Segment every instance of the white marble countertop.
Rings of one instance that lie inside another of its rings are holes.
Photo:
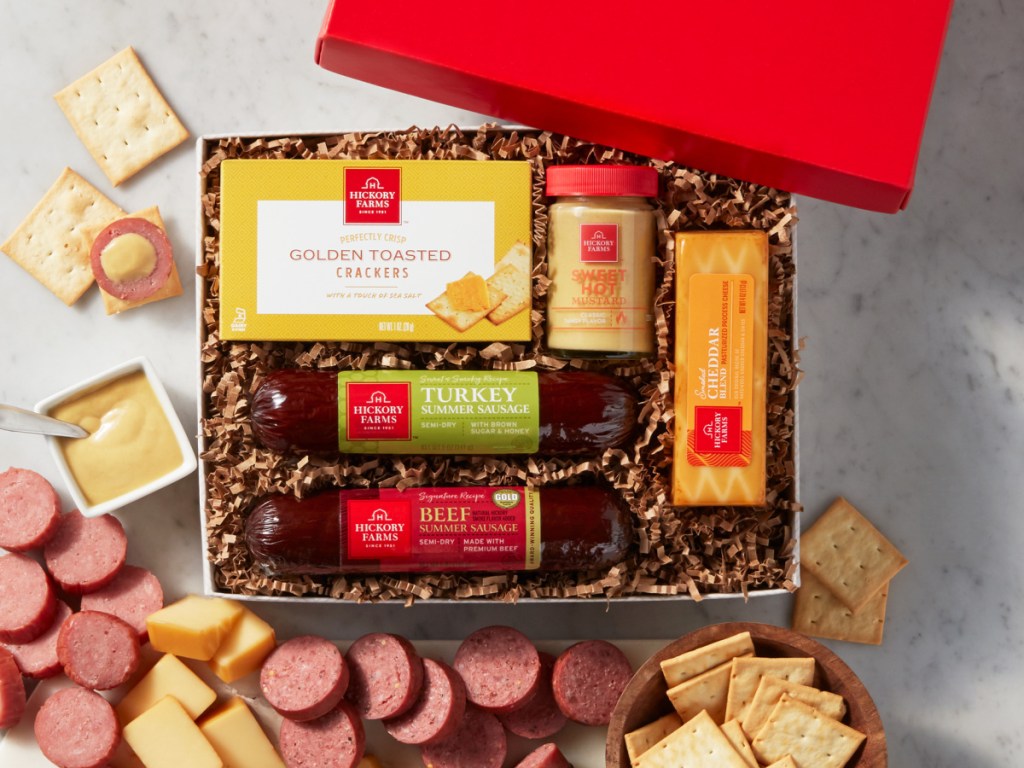
[[[910,208],[898,216],[871,214],[804,199],[800,219],[800,329],[807,339],[802,390],[802,496],[808,525],[838,493],[857,503],[911,559],[890,592],[885,644],[879,648],[829,642],[863,679],[883,714],[893,766],[1007,766],[1021,761],[1024,666],[1024,470],[1024,155],[1018,146],[1024,117],[1024,77],[1019,52],[1024,33],[1024,5],[1007,0],[978,0],[956,6]],[[303,131],[478,123],[481,117],[345,79],[314,66],[313,47],[325,2],[249,3],[68,3],[6,3],[0,30],[0,238],[9,234],[68,164],[129,210],[160,204],[184,275],[191,274],[196,209],[194,154],[188,143],[116,190],[111,189],[51,98],[54,92],[128,44],[135,46],[191,133]],[[186,425],[195,422],[194,287],[186,280],[184,297],[108,319],[95,291],[69,310],[5,257],[0,257],[0,402],[24,405],[141,352],[151,357]],[[379,627],[424,639],[456,637],[489,622],[515,623],[537,638],[673,637],[709,622],[744,619],[788,624],[790,597],[692,604],[413,607],[301,606],[263,610],[285,634],[306,629],[345,639]],[[149,565],[162,577],[171,598],[202,588],[196,482],[191,477],[122,513],[130,538],[129,560]],[[10,465],[33,468],[56,481],[57,473],[42,439],[0,433],[0,470]]]

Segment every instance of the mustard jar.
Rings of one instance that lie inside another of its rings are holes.
[[[655,353],[654,312],[653,304],[657,239],[655,209],[651,201],[658,193],[658,171],[651,167],[612,165],[552,166],[546,172],[546,194],[557,199],[549,208],[548,243],[548,276],[551,282],[547,296],[547,346],[553,354],[565,357],[625,359],[645,357]]]

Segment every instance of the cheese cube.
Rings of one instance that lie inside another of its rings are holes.
[[[235,697],[203,719],[199,726],[202,733],[214,748],[222,760],[226,768],[285,768],[285,764],[276,751],[247,705],[241,698]]]
[[[247,608],[243,608],[241,615],[231,631],[223,641],[212,659],[208,662],[212,671],[224,682],[231,683],[259,669],[263,661],[275,647],[276,643],[274,630],[270,625]]]
[[[123,737],[147,768],[224,768],[221,759],[181,704],[173,696],[167,696],[123,728]]]
[[[216,692],[207,685],[191,670],[175,656],[166,653],[150,670],[124,697],[116,708],[119,720],[124,725],[134,720],[165,697],[173,696],[194,720],[216,700]]]
[[[220,598],[208,599],[190,595],[150,615],[147,619],[147,626],[150,642],[154,649],[182,657],[206,661],[212,658],[241,615],[244,607],[236,602]]]

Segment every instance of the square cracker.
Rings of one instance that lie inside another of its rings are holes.
[[[459,332],[464,332],[481,320],[504,300],[505,294],[488,283],[488,292],[490,308],[476,311],[454,309],[446,292],[426,304],[429,309],[443,321]]]
[[[804,569],[801,579],[801,585],[796,593],[792,618],[792,628],[809,635],[844,641],[880,645],[883,639],[888,590],[888,583],[855,613],[835,597],[815,576]]]
[[[507,265],[512,266],[528,276],[532,275],[533,267],[531,250],[529,246],[521,241],[517,241],[501,259],[496,263],[496,271]]]
[[[728,739],[733,747],[737,752],[743,758],[750,768],[759,768],[757,761],[750,744],[738,720],[733,719],[725,723],[721,726],[722,732]]]
[[[702,711],[706,711],[716,723],[721,724],[725,719],[725,712],[732,668],[732,662],[728,662],[688,680],[668,690],[667,695],[676,711],[685,723]]]
[[[792,756],[786,755],[786,756],[766,767],[769,768],[798,768],[797,764],[793,760]]]
[[[747,708],[750,704],[762,677],[769,675],[807,685],[813,685],[815,674],[815,660],[809,657],[797,658],[776,658],[751,657],[733,659],[725,718],[729,720],[736,718],[743,722]]]
[[[115,219],[124,215],[124,211],[73,170],[66,167],[56,181],[0,249],[34,277],[69,307],[74,304],[94,281],[90,262],[91,232],[97,232]]]
[[[790,756],[799,768],[843,768],[866,738],[864,734],[824,715],[806,704],[791,699],[785,694],[772,712],[767,722],[751,743],[756,757],[763,763],[769,764]]]
[[[630,758],[631,766],[636,766],[641,755],[659,742],[682,725],[682,721],[676,713],[670,713],[648,724],[626,734],[624,738],[627,751]]]
[[[752,701],[744,714],[741,725],[746,734],[751,737],[757,734],[769,717],[775,706],[784,694],[792,699],[803,702],[827,716],[840,721],[846,713],[846,702],[841,695],[771,676],[766,676],[761,679]]]
[[[156,301],[181,295],[183,290],[176,264],[172,261],[170,274],[164,285],[154,293],[141,299],[135,300],[124,300],[110,294],[100,288],[100,292],[107,315],[117,314],[128,309],[139,307]],[[166,232],[166,227],[157,206],[152,206],[143,210],[130,214],[128,218],[140,218],[148,221]]]
[[[701,712],[642,755],[637,764],[637,768],[678,768],[682,766],[689,768],[748,768],[746,761],[738,754],[724,734],[707,712]]]
[[[115,187],[185,140],[188,133],[149,76],[134,50],[128,47],[57,93],[54,97],[78,136]]]
[[[528,272],[524,272],[510,264],[506,264],[485,281],[488,286],[498,290],[505,294],[505,298],[487,314],[488,319],[495,324],[499,325],[530,307],[532,302],[531,281]]]
[[[841,602],[852,610],[857,611],[882,589],[908,562],[902,553],[844,498],[840,497],[826,511],[803,535],[801,541],[801,562],[804,568],[818,578]]]
[[[712,643],[708,644],[661,662],[660,665],[668,687],[672,688],[689,679],[727,662],[736,657],[753,655],[755,649],[749,632],[743,632]]]

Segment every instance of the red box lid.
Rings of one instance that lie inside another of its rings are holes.
[[[907,205],[952,0],[862,0],[846,4],[817,0],[704,2],[669,0],[644,4],[550,3],[537,13],[498,4],[478,4],[461,10],[331,1],[317,42],[316,59],[321,66],[348,76],[451,105],[802,194],[877,211],[894,212]]]

